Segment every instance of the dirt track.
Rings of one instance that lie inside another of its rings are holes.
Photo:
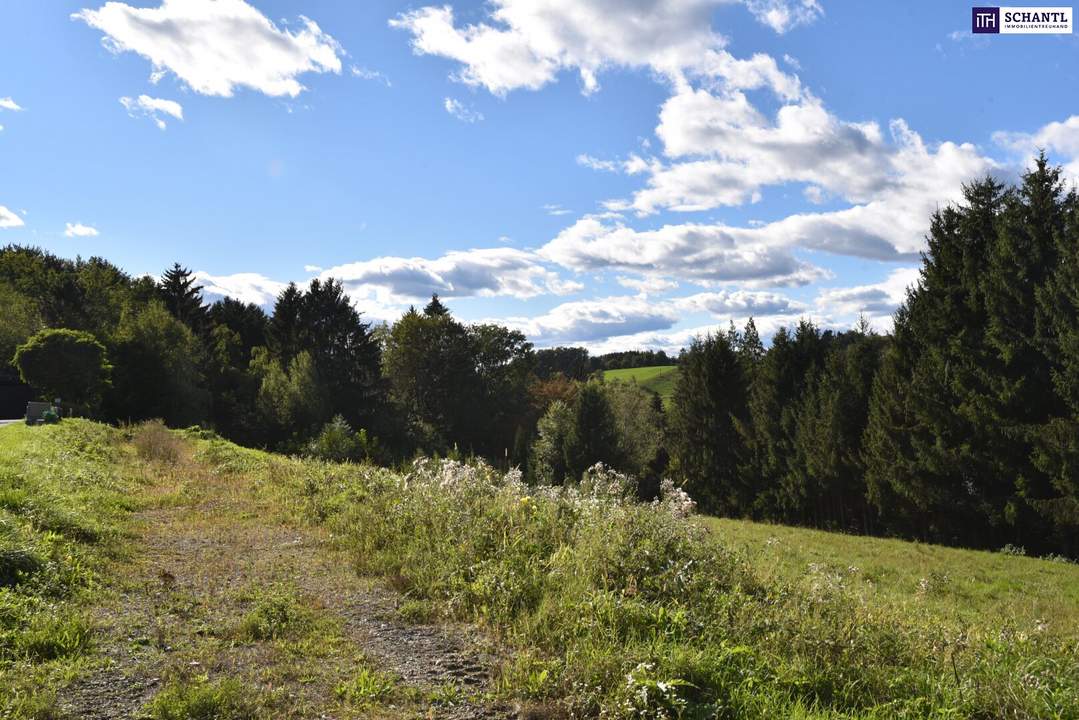
[[[242,476],[219,476],[189,460],[172,467],[147,466],[144,494],[149,508],[139,513],[124,558],[118,560],[93,615],[103,662],[61,692],[61,706],[71,718],[113,719],[138,717],[146,702],[170,679],[237,677],[272,700],[266,716],[297,718],[445,718],[449,720],[481,720],[519,717],[514,708],[487,700],[496,656],[480,633],[467,627],[409,624],[396,612],[402,597],[356,575],[348,555],[335,547],[324,529],[288,523],[275,508],[260,500],[250,481]],[[300,642],[239,640],[235,633],[259,588],[287,588],[316,616],[318,631]],[[393,677],[399,687],[390,701],[352,708],[333,691],[363,664]]]

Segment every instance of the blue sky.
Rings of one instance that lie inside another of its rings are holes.
[[[914,277],[930,211],[959,197],[961,182],[989,173],[1012,181],[1039,146],[1079,177],[1079,47],[1075,36],[970,36],[968,2],[873,3],[818,0],[505,0],[440,4],[312,0],[157,0],[102,3],[8,0],[0,13],[0,243],[36,244],[65,256],[102,255],[134,273],[157,273],[176,260],[198,271],[207,290],[269,305],[283,283],[330,275],[342,279],[358,307],[372,320],[388,320],[437,291],[463,320],[496,320],[522,329],[540,345],[584,344],[596,351],[643,347],[677,349],[695,334],[754,316],[766,333],[806,316],[827,327],[848,328],[863,312],[882,330]]]

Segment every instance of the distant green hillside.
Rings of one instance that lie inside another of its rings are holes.
[[[677,365],[666,365],[610,370],[604,371],[604,380],[636,381],[639,385],[656,393],[666,402],[672,397],[679,373]]]

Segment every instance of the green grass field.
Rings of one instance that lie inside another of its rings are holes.
[[[121,470],[119,436],[115,429],[82,421],[69,421],[59,425],[31,429],[21,424],[0,427],[0,718],[54,718],[54,690],[79,671],[94,642],[93,627],[87,610],[107,558],[123,551],[124,519],[132,509],[131,493],[136,483]]]
[[[610,370],[604,371],[603,378],[609,381],[635,381],[641,386],[658,394],[667,403],[673,395],[678,376],[678,368],[675,364],[669,366],[655,366]]]
[[[1079,564],[992,552],[975,551],[890,539],[864,537],[808,529],[712,517],[701,519],[720,542],[744,554],[748,562],[769,580],[806,585],[828,580],[841,583],[853,591],[861,602],[902,614],[918,614],[970,626],[982,626],[1006,618],[1017,626],[1032,627],[1045,622],[1059,634],[1079,640]]]
[[[43,720],[61,717],[64,703],[79,703],[79,682],[110,672],[108,657],[144,658],[124,672],[168,680],[131,708],[153,718],[375,717],[390,720],[430,716],[442,706],[462,702],[459,689],[415,688],[393,673],[421,661],[402,655],[402,667],[374,663],[341,627],[348,614],[373,612],[361,589],[373,581],[395,594],[398,612],[422,622],[471,623],[502,647],[490,666],[491,683],[468,702],[521,703],[532,718],[600,717],[607,720],[736,718],[822,720],[1034,719],[1079,720],[1079,564],[707,517],[685,517],[686,503],[675,493],[656,505],[632,502],[627,478],[601,470],[575,488],[527,487],[516,474],[448,461],[418,460],[406,473],[364,465],[322,463],[243,449],[207,434],[171,432],[153,425],[117,430],[80,420],[48,428],[0,427],[0,717]],[[241,576],[232,594],[216,591]],[[133,512],[150,513],[132,525]]]

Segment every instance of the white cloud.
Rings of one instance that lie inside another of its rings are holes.
[[[807,93],[796,102],[781,106],[773,122],[760,113],[740,90],[720,93],[685,88],[668,99],[662,107],[656,134],[662,140],[667,157],[680,161],[665,165],[657,161],[646,164],[650,174],[648,187],[638,192],[627,205],[644,215],[663,209],[694,211],[758,201],[763,187],[789,182],[806,182],[838,194],[853,202],[866,202],[896,182],[896,170],[891,162],[898,147],[886,140],[877,123],[854,123],[841,121],[826,110],[820,100]]]
[[[815,302],[816,307],[822,312],[851,319],[860,315],[866,315],[873,327],[881,331],[890,331],[893,313],[906,300],[907,290],[918,283],[920,276],[920,267],[905,267],[893,270],[885,281],[878,283],[842,288],[829,288],[821,290]]]
[[[635,350],[663,351],[675,357],[681,349],[689,347],[694,338],[726,331],[725,327],[718,323],[689,328],[666,331],[648,331],[605,338],[596,341],[580,344],[586,346],[590,353],[597,355]]]
[[[807,311],[807,306],[777,293],[739,290],[733,291],[724,290],[716,292],[701,293],[669,302],[682,314],[688,312],[707,312],[718,317],[738,316],[742,317],[757,316],[791,315]]]
[[[608,343],[617,337],[623,345],[628,342],[630,347],[641,341],[641,337],[672,330],[687,314],[706,313],[725,320],[755,316],[767,324],[767,318],[787,323],[807,310],[806,306],[774,293],[738,291],[723,291],[657,301],[641,296],[616,296],[563,303],[534,318],[506,318],[499,321],[520,330],[539,345]]]
[[[555,272],[541,265],[542,260],[533,253],[506,247],[450,252],[437,259],[390,257],[383,257],[331,267],[322,271],[321,276],[339,278],[350,292],[368,286],[384,291],[380,298],[388,303],[425,299],[435,293],[447,298],[477,296],[508,296],[525,299],[545,294],[563,295],[580,290],[582,286],[576,282],[564,280]]]
[[[731,316],[718,322],[660,331],[646,331],[622,335],[614,335],[593,341],[574,343],[585,346],[595,355],[632,350],[643,350],[664,351],[673,356],[677,355],[681,349],[688,348],[694,339],[709,335],[726,334],[731,321],[738,330],[743,330],[749,316]],[[795,315],[753,316],[754,322],[761,339],[768,343],[781,327],[792,328],[803,319],[811,321],[820,329],[838,331],[851,329],[855,324],[838,322],[827,317],[808,312]]]
[[[755,243],[771,247],[796,246],[877,259],[909,259],[923,249],[931,213],[941,205],[960,200],[962,183],[1001,169],[1002,165],[980,153],[973,145],[945,142],[930,147],[901,120],[891,121],[887,138],[875,122],[855,123],[838,120],[808,93],[796,102],[781,106],[773,122],[758,112],[741,92],[714,92],[684,88],[665,101],[657,130],[670,163],[653,159],[641,162],[647,173],[646,185],[628,200],[607,201],[606,206],[616,211],[635,210],[641,217],[664,210],[698,211],[759,201],[765,187],[805,182],[804,195],[811,204],[837,198],[854,204],[842,210],[820,213],[800,213],[750,229],[713,225],[712,229],[736,240],[738,244]],[[1036,139],[1066,148],[1069,132],[1051,127]],[[699,233],[702,226],[692,223],[686,232]]]
[[[888,158],[895,173],[876,196],[862,204],[835,211],[792,214],[777,221],[746,227],[699,223],[667,224],[655,230],[634,230],[620,221],[605,221],[593,216],[583,218],[561,232],[538,252],[545,258],[576,270],[620,270],[655,276],[671,276],[718,282],[748,282],[758,285],[807,283],[824,277],[826,272],[794,256],[796,247],[879,260],[914,261],[922,250],[932,213],[940,206],[961,200],[962,184],[999,168],[997,163],[980,155],[971,144],[943,143],[931,150],[900,121],[892,125],[900,147]]]
[[[183,109],[179,103],[171,100],[156,98],[143,94],[137,98],[125,97],[118,98],[120,102],[132,118],[145,117],[152,119],[161,130],[165,130],[167,126],[161,115],[167,115],[179,120],[183,121]]]
[[[546,204],[541,207],[548,215],[555,216],[561,216],[571,214],[572,211],[557,204]]]
[[[575,281],[562,279],[557,272],[544,267],[541,259],[533,253],[506,247],[452,252],[435,259],[422,258],[382,257],[324,268],[310,263],[303,270],[324,280],[331,278],[339,280],[356,308],[371,317],[392,322],[411,304],[424,301],[435,293],[446,299],[456,298],[505,296],[524,299],[546,294],[564,295],[582,290],[583,286]],[[227,296],[261,305],[271,304],[287,283],[256,273],[238,273],[230,275],[214,275],[204,270],[194,273],[208,294]]]
[[[243,0],[164,0],[157,8],[136,8],[121,2],[109,1],[96,10],[84,9],[70,16],[104,32],[103,44],[113,53],[134,52],[148,59],[154,65],[150,81],[157,84],[169,70],[194,91],[206,95],[231,97],[237,87],[247,87],[271,96],[295,97],[305,89],[297,78],[304,73],[341,72],[343,49],[312,20],[301,16],[298,30],[280,29],[257,9]]]
[[[539,316],[531,318],[508,318],[503,321],[509,326],[521,330],[533,341],[541,345],[549,345],[593,342],[615,336],[670,329],[678,319],[669,307],[655,304],[639,297],[624,296],[564,303]]]
[[[942,205],[961,200],[962,183],[999,169],[999,164],[979,154],[973,145],[945,142],[931,149],[900,120],[891,125],[897,145],[885,156],[892,175],[879,181],[880,189],[869,194],[865,203],[834,211],[797,213],[769,223],[755,223],[750,227],[737,227],[719,223],[666,224],[654,230],[635,230],[620,220],[604,220],[595,216],[584,217],[561,232],[539,251],[543,257],[578,271],[617,270],[662,277],[669,276],[716,282],[740,282],[758,285],[807,283],[827,276],[823,270],[797,258],[793,251],[802,248],[879,260],[911,261],[922,251],[932,212]],[[709,185],[703,196],[714,197],[723,192],[744,196],[745,188]],[[690,172],[696,168],[696,162],[682,163]],[[688,193],[682,193],[683,202],[689,203]]]
[[[794,257],[789,249],[759,229],[734,228],[721,225],[694,224],[666,225],[656,230],[638,231],[618,222],[605,222],[593,215],[579,220],[538,251],[542,257],[577,271],[591,271],[611,269],[663,277],[679,277],[695,281],[738,282],[756,285],[783,285],[804,284],[827,275],[823,270]]]
[[[614,161],[608,160],[602,160],[587,154],[579,154],[576,158],[577,164],[595,170],[609,172],[618,172],[620,168],[620,164]]]
[[[782,34],[799,25],[810,24],[823,15],[823,9],[816,0],[746,0],[746,4],[751,13],[761,22],[769,26],[776,32]]]
[[[616,279],[619,284],[625,287],[636,290],[639,294],[648,295],[659,294],[679,287],[678,282],[660,277],[636,277],[618,276]]]
[[[392,83],[388,77],[381,72],[363,67],[353,65],[350,69],[351,74],[355,77],[366,80],[374,81],[383,84],[387,87],[392,87]]]
[[[1079,115],[1073,115],[1063,121],[1050,122],[1033,133],[1011,132],[997,132],[993,134],[994,142],[1013,151],[1027,159],[1040,150],[1061,155],[1066,161],[1065,169],[1074,181],[1079,182]]]
[[[887,260],[914,259],[925,247],[925,239],[932,213],[938,208],[962,200],[962,184],[1000,170],[1000,164],[981,155],[973,145],[945,142],[930,150],[902,121],[895,121],[892,128],[899,141],[899,148],[891,157],[894,176],[890,184],[866,203],[838,211],[793,215],[757,229],[759,233],[797,245],[847,255]]]
[[[410,32],[415,53],[447,57],[462,64],[454,79],[473,86],[482,86],[498,96],[516,89],[537,89],[555,80],[560,71],[577,71],[585,94],[599,89],[598,74],[610,67],[648,68],[674,82],[683,82],[688,74],[723,78],[737,87],[758,87],[767,83],[797,94],[798,80],[779,71],[773,59],[761,55],[747,61],[737,60],[723,49],[725,38],[711,27],[714,9],[733,0],[637,0],[628,4],[619,0],[493,0],[489,21],[458,27],[452,6],[430,6],[403,13],[390,21],[391,26]],[[781,31],[815,16],[816,3],[793,0],[765,2],[751,0],[747,3],[758,19]]]
[[[74,237],[94,237],[100,234],[96,228],[78,222],[74,223],[67,222],[65,228],[64,235],[69,238]]]
[[[240,273],[216,276],[204,271],[198,271],[193,274],[199,284],[203,285],[204,292],[209,295],[228,297],[247,303],[252,303],[262,306],[271,305],[279,294],[287,287],[287,283],[273,280],[257,273]]]
[[[458,100],[446,97],[443,104],[446,112],[459,120],[468,123],[475,123],[484,119],[483,114],[467,106]]]
[[[10,97],[0,98],[0,109],[12,111],[22,111],[23,109]]]
[[[906,288],[918,280],[918,267],[897,268],[882,283],[822,290],[811,306],[775,292],[726,289],[670,298],[648,297],[648,291],[662,292],[678,286],[674,282],[659,280],[636,282],[633,278],[619,277],[618,282],[643,292],[635,296],[621,295],[564,302],[535,317],[503,317],[490,320],[518,329],[539,345],[582,344],[597,352],[642,348],[661,349],[676,352],[695,337],[710,332],[725,332],[730,321],[740,328],[752,316],[763,338],[769,338],[780,326],[792,326],[802,319],[809,319],[822,328],[839,330],[853,328],[859,314],[866,314],[875,328],[886,332],[890,327],[892,311],[904,300]],[[320,277],[341,280],[354,306],[370,319],[394,322],[410,304],[427,299],[433,291],[445,298],[500,294],[531,297],[531,293],[569,289],[543,287],[544,278],[506,280],[516,272],[505,269],[519,260],[528,261],[528,254],[509,250],[471,251],[471,258],[452,257],[452,253],[438,260],[383,258],[323,270]],[[253,272],[219,276],[202,271],[194,274],[209,295],[227,296],[264,306],[271,305],[286,284]],[[706,317],[714,318],[715,322],[681,329],[677,327],[688,319],[700,321]],[[511,259],[508,266],[493,262],[493,255]]]
[[[0,229],[8,229],[23,226],[25,223],[19,215],[4,206],[0,205]]]

